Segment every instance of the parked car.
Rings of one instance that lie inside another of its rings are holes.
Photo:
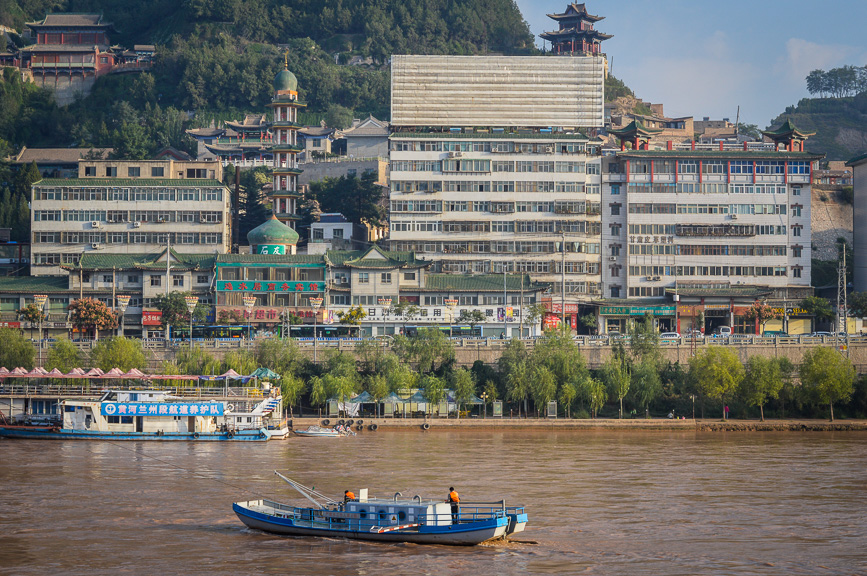
[[[660,339],[667,340],[671,339],[672,340],[681,338],[680,334],[677,332],[665,332],[660,334]]]
[[[811,333],[810,336],[815,337],[822,337],[826,336],[829,337],[834,335],[830,332],[826,331],[818,331]]]
[[[717,326],[713,332],[713,336],[718,337],[728,337],[732,335],[732,331],[731,327],[727,326]]]

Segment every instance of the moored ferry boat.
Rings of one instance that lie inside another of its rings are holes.
[[[250,411],[236,412],[233,405],[222,401],[189,399],[170,396],[167,392],[157,390],[135,391],[108,390],[99,400],[65,400],[61,402],[62,424],[58,426],[25,426],[0,424],[0,437],[50,439],[166,440],[185,441],[266,441],[273,438],[285,438],[290,431],[282,417],[282,398],[277,394],[258,400]]]
[[[376,498],[368,496],[367,489],[360,490],[358,498],[342,503],[327,498],[321,494],[275,472],[279,476],[313,503],[313,507],[298,507],[266,499],[233,503],[233,510],[244,524],[252,528],[283,535],[332,537],[387,542],[408,542],[421,544],[472,545],[509,536],[524,529],[528,519],[523,507],[507,507],[505,501],[482,503],[461,503],[459,513],[453,514],[449,503],[439,500],[424,499],[419,496],[407,499],[397,492],[392,498]]]

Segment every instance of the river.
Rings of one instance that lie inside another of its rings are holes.
[[[770,575],[867,574],[867,434],[858,432],[786,433],[494,430],[379,431],[341,439],[302,439],[254,444],[92,442],[0,440],[0,575],[90,575],[156,574],[206,575],[277,574],[356,575],[453,574]],[[231,501],[253,499],[256,494],[298,502],[297,494],[273,475],[275,468],[336,498],[346,489],[369,488],[372,495],[390,496],[395,492],[444,498],[452,484],[465,500],[504,498],[527,506],[531,521],[517,543],[458,548],[280,537],[246,529],[231,511]]]

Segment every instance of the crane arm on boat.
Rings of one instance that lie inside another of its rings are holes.
[[[325,509],[327,506],[318,501],[317,498],[323,500],[332,505],[337,504],[337,502],[318,492],[313,488],[307,487],[281,474],[276,469],[274,473],[320,509]]]

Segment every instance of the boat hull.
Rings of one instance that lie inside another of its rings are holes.
[[[420,544],[459,545],[469,546],[505,536],[508,525],[508,517],[493,518],[482,521],[443,526],[420,526],[417,531],[403,531],[377,532],[350,530],[337,530],[296,525],[294,518],[284,518],[258,512],[235,503],[233,509],[241,521],[250,528],[281,535],[324,537],[384,542],[406,542]]]
[[[0,438],[59,440],[118,440],[141,441],[180,441],[213,442],[237,441],[248,442],[263,442],[273,438],[271,432],[265,429],[238,431],[231,435],[225,432],[217,433],[179,433],[123,432],[64,430],[56,430],[41,428],[30,428],[10,426],[0,426]]]

